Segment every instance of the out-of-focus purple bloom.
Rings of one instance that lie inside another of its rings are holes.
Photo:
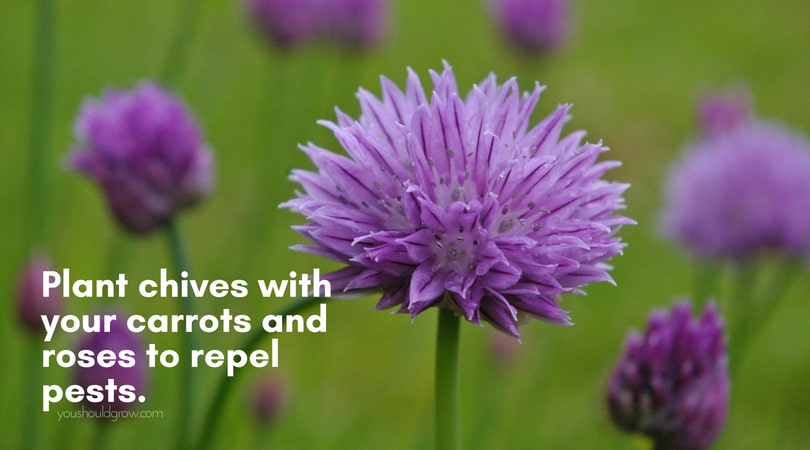
[[[108,90],[100,100],[93,99],[85,101],[75,125],[75,134],[79,142],[69,158],[69,166],[90,177],[102,187],[111,211],[121,225],[130,232],[144,234],[152,232],[167,223],[177,211],[195,203],[209,193],[213,182],[213,163],[211,154],[202,141],[200,129],[181,100],[165,92],[156,84],[146,81],[130,92]]]
[[[385,33],[387,17],[388,1],[384,0],[329,0],[322,3],[325,27],[325,38],[350,48],[359,48],[370,47],[378,43]]]
[[[19,319],[24,328],[33,333],[43,333],[44,327],[41,316],[43,315],[51,317],[60,313],[62,299],[59,290],[52,290],[47,298],[43,296],[43,272],[53,270],[49,260],[41,254],[34,254],[28,262],[19,278],[17,289],[17,310]]]
[[[108,350],[118,355],[125,350],[132,352],[126,356],[126,360],[117,355],[118,361],[108,367],[97,365],[90,367],[75,366],[74,378],[76,384],[86,387],[93,385],[105,386],[111,378],[119,388],[114,401],[109,401],[105,391],[103,401],[96,402],[86,399],[85,404],[94,411],[108,410],[113,411],[122,411],[132,408],[140,403],[137,397],[145,393],[147,382],[147,365],[144,359],[144,349],[140,338],[135,334],[129,331],[126,325],[126,316],[116,312],[117,320],[111,322],[109,332],[103,331],[85,334],[77,345],[77,351],[90,350],[96,355],[103,350]],[[121,401],[121,388],[124,384],[133,387],[131,402]]]
[[[779,125],[759,122],[751,123],[699,141],[690,148],[679,162],[671,168],[667,182],[665,208],[662,214],[662,226],[666,234],[700,257],[719,259],[744,260],[767,250],[772,250],[789,255],[806,255],[810,248],[810,144],[802,137]]]
[[[434,92],[426,94],[417,75],[410,70],[405,93],[383,76],[381,100],[361,88],[358,94],[362,113],[357,121],[339,111],[336,123],[320,122],[334,132],[348,158],[310,144],[302,147],[319,171],[294,170],[291,179],[304,187],[296,198],[281,205],[306,215],[309,223],[294,228],[315,244],[295,248],[328,257],[348,265],[329,276],[333,290],[355,291],[382,289],[378,310],[395,307],[413,317],[431,306],[449,308],[477,325],[483,320],[517,338],[519,315],[526,315],[559,324],[570,324],[567,313],[558,306],[560,293],[581,291],[580,287],[595,281],[612,281],[604,262],[624,248],[616,230],[633,220],[614,214],[623,207],[622,194],[628,185],[602,180],[605,171],[619,165],[617,161],[597,162],[598,156],[607,149],[600,144],[582,143],[583,131],[560,137],[570,106],[561,106],[539,124],[529,127],[530,117],[543,89],[537,84],[532,92],[522,95],[514,77],[500,86],[492,74],[461,98],[452,69],[446,65],[442,73],[431,72]]]
[[[492,10],[498,25],[505,36],[511,44],[520,49],[529,53],[545,54],[558,49],[568,36],[571,24],[570,0],[492,0]]]
[[[288,394],[283,383],[279,379],[273,378],[261,378],[254,386],[250,394],[249,404],[252,414],[259,424],[266,426],[270,426],[276,421],[286,405]]]
[[[737,88],[727,92],[717,93],[713,92],[705,94],[699,103],[697,112],[703,136],[712,136],[732,131],[751,122],[752,118],[752,110],[750,94],[745,88]]]
[[[286,49],[307,43],[314,39],[320,26],[320,20],[315,0],[245,0],[246,7],[253,21],[269,40],[280,47]]]
[[[384,36],[387,23],[388,0],[246,0],[246,6],[254,21],[268,38],[282,49],[310,43],[319,39],[352,48],[371,47]]]
[[[727,366],[726,345],[722,321],[712,305],[708,306],[699,320],[691,318],[691,308],[688,302],[678,302],[669,312],[659,311],[652,313],[643,336],[634,331],[628,336],[623,353],[614,370],[607,389],[607,397],[610,414],[616,424],[624,430],[644,433],[656,441],[656,448],[678,450],[699,450],[708,448],[716,439],[724,427],[728,408],[730,383]]]

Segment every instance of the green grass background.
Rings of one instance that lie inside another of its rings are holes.
[[[462,324],[461,382],[463,442],[466,448],[499,449],[645,448],[648,443],[615,430],[607,417],[603,397],[604,385],[629,327],[642,327],[650,309],[691,293],[696,263],[656,233],[656,212],[661,206],[661,183],[667,168],[696,130],[693,104],[701,91],[745,81],[752,90],[757,112],[805,131],[810,128],[810,3],[800,0],[575,1],[576,27],[568,46],[552,58],[535,62],[512,52],[499,37],[481,1],[401,0],[393,5],[389,38],[371,53],[347,54],[322,45],[284,54],[266,45],[249,26],[239,0],[205,0],[187,47],[188,58],[173,87],[195,113],[216,156],[217,184],[211,199],[181,217],[196,279],[283,279],[289,270],[304,272],[333,264],[286,249],[302,240],[288,228],[303,219],[276,206],[292,196],[294,187],[286,178],[293,167],[312,167],[295,145],[309,140],[337,150],[335,141],[315,120],[331,117],[334,105],[355,116],[359,110],[354,95],[359,85],[379,94],[378,76],[384,74],[402,86],[408,65],[427,81],[427,68],[440,69],[443,58],[453,65],[462,90],[494,71],[502,80],[514,75],[525,90],[537,80],[548,86],[538,106],[538,119],[562,103],[574,103],[568,130],[586,129],[591,140],[603,139],[612,150],[606,155],[625,164],[608,176],[634,185],[627,193],[627,214],[639,222],[621,233],[628,245],[624,255],[612,261],[618,286],[589,285],[587,297],[567,296],[564,302],[577,326],[561,328],[534,321],[523,328],[525,337],[511,366],[496,365],[491,356],[492,329]],[[435,310],[415,319],[373,311],[374,298],[336,301],[329,305],[327,334],[281,335],[279,370],[246,370],[226,408],[215,448],[417,449],[432,446]],[[72,143],[72,123],[82,100],[109,87],[126,87],[161,74],[183,0],[143,0],[138,2],[63,0],[56,2],[54,93],[46,171],[51,187],[41,203],[47,217],[45,246],[59,267],[70,267],[75,277],[104,278],[125,271],[132,282],[156,277],[160,267],[171,267],[164,235],[138,238],[123,235],[110,220],[96,187],[61,168]],[[31,108],[34,1],[0,2],[0,218],[0,287],[7,304],[0,312],[0,434],[3,448],[20,448],[24,404],[40,401],[39,392],[23,391],[25,353],[32,345],[14,320],[14,289],[17,274],[29,251],[25,244],[28,134]],[[755,344],[734,383],[731,415],[718,449],[810,449],[810,334],[808,330],[810,275],[802,271]],[[164,410],[164,419],[119,421],[110,432],[109,448],[162,448],[173,441],[176,415],[192,413],[198,430],[202,411],[177,411],[177,369],[152,370],[146,409]],[[283,377],[291,393],[288,409],[272,430],[259,432],[245,408],[250,383],[267,375]],[[56,414],[41,414],[39,439],[44,448],[87,448],[94,430],[91,421],[57,422]],[[103,303],[142,314],[176,313],[174,301],[133,297],[122,300],[66,299],[65,311],[87,313]],[[200,310],[214,313],[226,308],[258,317],[280,309],[284,300],[262,300],[257,293],[244,300],[200,299]],[[198,401],[206,405],[223,370],[197,369],[202,380]],[[204,335],[205,348],[237,347],[240,335]],[[70,371],[49,369],[43,376],[44,383],[70,384]],[[163,348],[178,348],[178,335],[146,336]],[[51,347],[70,348],[77,336],[61,335]]]

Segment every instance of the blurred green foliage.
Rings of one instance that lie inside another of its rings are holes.
[[[643,448],[647,443],[614,430],[604,409],[603,388],[628,328],[643,326],[649,310],[691,293],[696,263],[656,234],[662,176],[695,131],[693,108],[700,91],[743,81],[750,86],[759,115],[779,119],[802,131],[810,130],[810,5],[806,1],[686,0],[679,2],[578,0],[574,37],[562,52],[539,62],[511,52],[492,25],[482,1],[400,0],[394,4],[389,38],[372,52],[352,54],[321,46],[283,53],[269,46],[252,30],[239,0],[203,0],[195,33],[189,37],[188,61],[173,86],[195,113],[217,158],[217,187],[211,199],[181,218],[197,279],[284,278],[289,270],[329,269],[333,264],[286,249],[303,240],[288,228],[303,219],[277,207],[295,188],[286,178],[293,167],[312,167],[295,145],[309,140],[337,150],[335,139],[314,121],[332,117],[335,104],[353,116],[359,109],[353,96],[359,85],[379,94],[378,76],[384,74],[402,85],[408,65],[427,81],[427,68],[440,68],[443,58],[453,65],[462,90],[494,71],[502,80],[514,74],[525,90],[536,80],[548,86],[538,106],[538,118],[560,103],[574,104],[568,130],[587,129],[591,140],[602,139],[612,150],[606,155],[625,164],[608,176],[634,185],[627,193],[627,214],[639,222],[621,233],[628,245],[624,255],[612,261],[618,286],[588,286],[587,297],[568,296],[564,302],[577,325],[569,328],[530,322],[512,364],[500,366],[491,357],[492,329],[462,325],[462,429],[465,448],[535,448],[568,449]],[[432,442],[432,382],[435,310],[415,319],[373,311],[374,298],[330,303],[326,335],[281,335],[279,375],[290,385],[290,408],[271,431],[260,434],[245,409],[249,382],[267,371],[248,370],[222,412],[225,416],[215,448],[428,448]],[[72,142],[72,122],[83,98],[111,87],[127,87],[162,73],[182,0],[103,1],[64,0],[56,2],[55,80],[52,135],[47,153],[51,191],[41,206],[46,209],[46,246],[56,264],[91,279],[126,272],[130,281],[151,278],[170,263],[165,239],[126,237],[113,225],[94,185],[61,169]],[[39,394],[22,391],[24,353],[30,344],[14,320],[13,293],[16,276],[29,250],[20,238],[27,226],[24,214],[35,2],[0,2],[0,147],[4,159],[0,168],[1,242],[0,285],[7,302],[1,312],[0,431],[4,448],[19,448],[22,404],[39,401]],[[810,334],[808,330],[810,275],[804,271],[755,344],[734,383],[732,413],[718,448],[810,449]],[[159,448],[172,441],[176,410],[176,369],[155,369],[145,408],[165,411],[165,419],[120,421],[111,432],[109,448]],[[48,448],[86,448],[94,431],[90,421],[57,421],[56,414],[41,414],[41,441]],[[174,301],[133,297],[123,300],[72,299],[65,302],[70,313],[86,313],[103,302],[143,314],[176,312]],[[246,300],[200,299],[200,310],[213,313],[225,308],[258,316],[278,310],[283,300],[263,300],[257,293]],[[201,369],[201,400],[206,403],[223,370]],[[239,345],[240,335],[205,335],[204,346],[223,349]],[[70,384],[69,371],[50,369],[44,373],[44,383]],[[147,336],[161,348],[177,348],[177,335]],[[77,336],[62,335],[52,347],[69,348]],[[193,411],[197,428],[201,411]]]

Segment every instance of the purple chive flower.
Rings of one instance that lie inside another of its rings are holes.
[[[43,333],[44,327],[41,316],[43,315],[51,317],[60,313],[62,299],[58,290],[52,290],[47,298],[43,296],[43,281],[42,276],[43,272],[53,270],[49,261],[44,255],[36,254],[31,257],[19,279],[17,287],[17,306],[18,318],[25,329],[32,333]]]
[[[139,85],[133,92],[108,90],[100,100],[85,100],[75,126],[75,134],[79,142],[69,158],[69,166],[90,177],[103,188],[111,211],[120,224],[130,232],[144,234],[154,231],[168,222],[177,211],[193,204],[208,194],[212,186],[213,171],[212,156],[202,141],[200,130],[181,100],[167,93],[154,83],[148,82]]]
[[[732,131],[751,122],[752,118],[752,110],[750,94],[747,89],[737,88],[728,92],[718,93],[705,93],[699,104],[697,112],[700,126],[705,137]]]
[[[358,48],[370,47],[377,43],[384,36],[388,6],[387,0],[330,0],[323,2],[321,13],[324,19],[324,34],[326,39],[339,43],[347,47]]]
[[[519,49],[529,53],[545,54],[557,49],[566,39],[570,31],[571,21],[570,5],[568,0],[492,0],[491,8],[496,21],[502,32],[510,43]]]
[[[561,293],[577,292],[589,282],[612,281],[604,262],[624,248],[615,232],[631,220],[614,213],[623,207],[622,192],[629,186],[602,180],[603,174],[620,163],[595,161],[606,148],[600,144],[582,143],[583,131],[560,137],[570,106],[560,106],[540,123],[529,127],[530,116],[542,90],[538,84],[530,94],[521,94],[514,77],[500,86],[492,74],[462,98],[449,65],[440,73],[431,72],[434,92],[426,94],[417,75],[410,70],[405,93],[383,76],[381,100],[361,88],[358,94],[362,113],[357,121],[338,110],[337,123],[320,122],[332,130],[349,157],[341,156],[311,144],[302,147],[319,171],[295,170],[290,178],[304,188],[295,198],[281,205],[306,215],[310,223],[294,227],[315,245],[294,247],[336,260],[347,266],[329,275],[333,291],[383,290],[376,309],[395,308],[414,317],[431,306],[450,308],[477,325],[483,320],[517,338],[519,316],[526,315],[559,324],[570,324],[567,313],[558,306]]]
[[[270,426],[276,421],[283,410],[287,402],[287,392],[284,385],[280,380],[273,378],[261,378],[253,387],[249,400],[249,404],[252,414],[258,423],[265,426]]]
[[[77,350],[90,350],[96,355],[103,350],[109,350],[118,355],[125,350],[131,350],[130,361],[119,361],[106,368],[99,365],[87,368],[76,365],[74,375],[75,383],[86,388],[92,385],[105,386],[111,378],[119,388],[119,392],[111,403],[106,396],[102,402],[92,402],[86,399],[85,404],[94,411],[108,410],[113,411],[123,411],[139,405],[140,401],[137,397],[142,395],[146,391],[147,377],[147,370],[143,345],[138,335],[129,331],[126,325],[127,316],[117,313],[117,320],[111,322],[109,332],[103,331],[85,334],[77,345]],[[120,399],[120,390],[122,385],[128,385],[134,388],[134,397],[132,402],[125,402]]]
[[[678,163],[671,168],[667,182],[665,208],[662,214],[662,226],[666,234],[699,257],[714,259],[744,260],[770,249],[791,256],[806,255],[810,250],[810,144],[803,138],[779,125],[759,122],[752,123],[699,141],[690,148]]]
[[[313,40],[318,31],[320,21],[315,4],[315,0],[245,0],[245,5],[252,19],[261,32],[272,42],[281,48],[286,49],[305,44]]]
[[[657,449],[698,450],[708,448],[719,435],[725,424],[728,406],[730,382],[727,367],[726,345],[723,324],[714,306],[710,304],[699,319],[692,319],[690,303],[685,301],[674,304],[670,311],[656,311],[651,314],[643,336],[634,331],[628,337],[622,354],[612,374],[607,391],[607,398],[610,415],[617,426],[628,431],[644,433],[655,440]]]

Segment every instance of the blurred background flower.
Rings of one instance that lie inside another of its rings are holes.
[[[118,319],[110,322],[109,331],[102,331],[87,333],[80,339],[76,346],[77,353],[83,350],[89,350],[97,357],[100,351],[108,350],[114,354],[113,363],[107,368],[98,363],[91,367],[83,367],[78,364],[74,367],[74,382],[86,389],[90,386],[104,386],[108,384],[108,380],[113,380],[118,387],[118,391],[114,395],[115,400],[109,401],[109,391],[102,391],[105,398],[102,402],[89,401],[86,396],[84,403],[88,408],[97,411],[107,410],[114,411],[122,411],[134,408],[141,404],[138,397],[144,395],[147,387],[147,364],[145,360],[144,346],[139,336],[129,331],[126,324],[127,316],[119,312],[112,313],[108,312],[102,314],[115,314]],[[130,386],[134,397],[131,402],[124,401],[120,398],[122,394],[121,387],[126,385]],[[123,352],[128,354],[121,358]]]
[[[178,210],[191,206],[209,194],[213,183],[213,160],[211,154],[202,141],[201,131],[185,106],[178,98],[167,93],[157,84],[145,81],[132,91],[108,90],[100,100],[93,99],[84,101],[75,126],[75,132],[78,143],[68,159],[70,167],[92,179],[102,188],[111,211],[122,227],[128,231],[139,234],[151,233],[167,223]]]
[[[348,48],[366,48],[375,46],[384,38],[388,24],[388,18],[389,0],[326,0],[317,6],[325,22],[323,36],[325,40],[337,43]]]
[[[810,145],[804,137],[779,124],[754,120],[745,123],[746,107],[714,99],[714,111],[706,124],[710,134],[694,143],[671,169],[668,175],[665,204],[661,222],[666,233],[697,257],[724,260],[746,260],[771,250],[787,257],[807,257],[810,247]]]
[[[389,0],[384,0],[245,0],[245,5],[252,20],[269,41],[281,49],[287,50],[320,41],[352,49],[367,48],[376,45],[384,36],[388,27],[388,18]]]
[[[40,253],[34,253],[30,258],[19,277],[17,287],[17,310],[19,322],[28,332],[38,335],[44,331],[44,326],[41,316],[52,317],[60,313],[62,300],[61,291],[57,289],[52,289],[48,298],[43,295],[43,271],[55,270],[46,256]]]
[[[494,20],[505,38],[513,47],[524,52],[529,55],[546,55],[559,49],[569,37],[572,24],[570,0],[491,0],[491,7]]]
[[[300,0],[296,1],[282,0],[245,0],[245,5],[254,23],[270,42],[282,49],[289,49],[309,43],[318,34],[319,18],[316,13],[315,0]]]
[[[697,110],[698,124],[704,137],[708,137],[729,132],[747,125],[755,119],[752,104],[751,95],[747,88],[739,86],[727,91],[717,92],[713,91],[704,93],[698,104]]]
[[[272,427],[283,413],[288,401],[289,393],[286,385],[281,379],[274,376],[267,375],[256,379],[249,391],[248,406],[253,417],[260,426],[267,427]]]

